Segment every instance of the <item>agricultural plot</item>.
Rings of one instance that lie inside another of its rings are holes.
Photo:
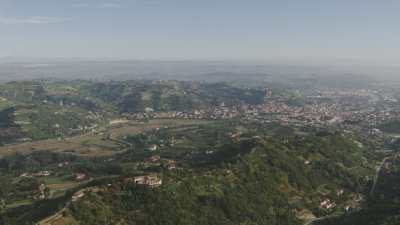
[[[110,127],[101,129],[102,131],[88,133],[60,140],[56,139],[37,141],[8,145],[0,147],[0,157],[2,157],[18,152],[18,153],[27,154],[37,151],[47,150],[49,151],[63,153],[69,153],[81,156],[91,157],[98,156],[109,156],[122,151],[127,147],[117,141],[125,136],[139,134],[154,129],[167,126],[176,127],[193,124],[203,124],[208,123],[208,121],[198,120],[171,120],[167,119],[165,120],[159,119],[157,120],[151,120],[147,122],[131,122],[115,127]]]

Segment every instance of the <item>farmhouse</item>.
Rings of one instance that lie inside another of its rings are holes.
[[[153,188],[161,186],[162,182],[162,180],[156,175],[143,175],[145,176],[140,176],[134,177],[133,182],[139,185],[143,185],[148,187]]]

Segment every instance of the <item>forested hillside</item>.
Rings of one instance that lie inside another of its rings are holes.
[[[323,216],[334,211],[340,212],[349,204],[353,204],[355,196],[366,193],[370,185],[364,176],[374,173],[370,164],[376,160],[370,153],[371,149],[361,148],[350,138],[346,138],[341,133],[323,132],[313,132],[307,135],[299,134],[294,130],[288,129],[285,136],[276,132],[285,128],[273,127],[261,129],[251,125],[225,123],[217,125],[206,125],[166,132],[161,130],[148,133],[149,140],[145,136],[127,139],[137,143],[142,138],[143,151],[138,144],[135,152],[126,152],[116,158],[120,163],[106,164],[94,161],[92,163],[100,163],[104,166],[119,165],[120,169],[111,171],[122,175],[117,183],[105,180],[88,190],[80,201],[72,202],[65,213],[61,224],[157,224],[161,225],[220,224],[232,225],[237,224],[257,224],[286,225],[302,224],[301,215],[313,214]],[[185,144],[177,144],[173,149],[166,146],[158,152],[164,158],[176,160],[180,168],[172,170],[163,169],[163,164],[158,170],[156,164],[147,164],[147,170],[158,171],[163,183],[159,188],[149,188],[129,182],[131,176],[139,171],[120,167],[143,157],[148,157],[144,146],[155,140],[162,140],[166,145],[171,140],[180,143],[179,139],[185,140]],[[325,209],[320,207],[320,202],[330,198],[338,206],[334,209]],[[239,138],[231,138],[227,133],[239,125],[242,132]],[[194,147],[189,151],[184,150],[189,143]],[[343,195],[337,195],[337,190],[345,190]],[[213,153],[202,154],[204,148]],[[84,166],[89,162],[78,162]],[[255,132],[260,135],[254,136]]]

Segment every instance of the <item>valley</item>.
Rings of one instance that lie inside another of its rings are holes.
[[[140,81],[118,82],[33,81],[5,83],[0,89],[0,94],[7,103],[2,110],[0,160],[2,210],[0,224],[76,225],[81,224],[151,224],[210,224],[217,220],[219,224],[255,223],[276,225],[319,224],[352,216],[367,210],[373,196],[380,192],[387,168],[391,167],[398,150],[397,139],[391,127],[388,133],[380,127],[398,119],[398,107],[388,93],[371,90],[314,90],[319,97],[290,89],[280,90],[269,88],[240,88],[224,84],[172,81]]]

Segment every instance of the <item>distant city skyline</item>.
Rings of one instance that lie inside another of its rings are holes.
[[[400,60],[400,50],[398,22],[400,18],[400,2],[389,0],[378,1],[374,0],[344,0],[326,1],[308,0],[302,1],[236,0],[105,0],[1,0],[0,5],[0,57],[18,57],[49,58],[57,57],[70,58],[89,58],[163,60],[223,60],[291,62],[384,65],[397,66]]]

